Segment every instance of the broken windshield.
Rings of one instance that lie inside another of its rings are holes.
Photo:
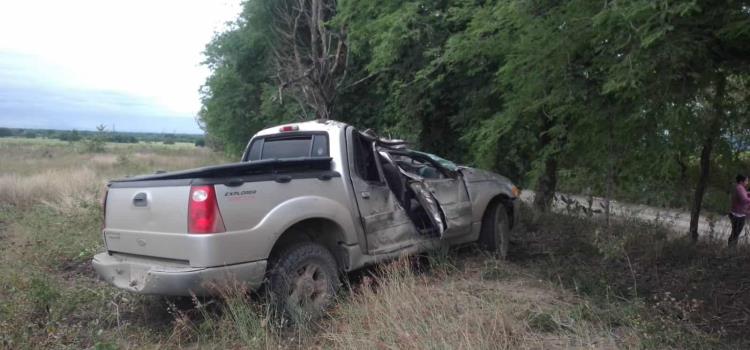
[[[416,151],[412,151],[415,153],[427,156],[428,157],[439,164],[442,167],[451,171],[455,171],[458,170],[458,166],[453,162],[440,157],[436,155],[424,152]]]

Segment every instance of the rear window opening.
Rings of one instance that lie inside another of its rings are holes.
[[[323,157],[329,157],[328,135],[324,134],[297,134],[295,135],[285,135],[279,136],[275,135],[271,136],[256,138],[249,147],[243,161],[253,161],[271,159],[279,159]]]

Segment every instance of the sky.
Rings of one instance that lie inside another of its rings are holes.
[[[241,0],[133,0],[125,1],[103,0],[0,0],[0,127],[94,130],[99,123],[119,131],[201,133],[195,118],[200,108],[199,89],[210,72],[201,63],[203,59],[202,51],[215,34],[226,28],[227,22],[235,20],[241,9]]]

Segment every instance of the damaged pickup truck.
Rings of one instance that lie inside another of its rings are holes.
[[[168,295],[208,295],[215,292],[214,287],[230,280],[242,282],[252,289],[265,285],[284,305],[314,312],[329,304],[340,284],[339,278],[342,273],[404,254],[416,253],[443,246],[475,242],[504,256],[507,252],[509,235],[515,221],[518,190],[507,178],[485,171],[456,165],[437,156],[408,149],[403,142],[382,139],[369,132],[361,132],[349,125],[333,121],[312,121],[264,129],[252,137],[240,162],[191,170],[134,177],[111,181],[104,201],[105,215],[103,234],[106,251],[93,257],[93,266],[102,278],[117,287],[138,293]]]

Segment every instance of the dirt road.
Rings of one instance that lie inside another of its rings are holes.
[[[658,223],[668,227],[678,235],[688,235],[690,219],[690,212],[671,209],[657,208],[643,205],[627,203],[616,201],[610,201],[611,212],[614,217],[629,218]],[[604,198],[557,193],[552,207],[554,211],[585,214],[590,208],[594,215],[603,215],[605,206]],[[727,240],[731,231],[730,222],[726,215],[709,213],[701,216],[699,223],[699,234],[701,239],[717,240]],[[521,195],[521,200],[527,203],[532,203],[535,193],[529,190],[524,190]],[[741,243],[749,243],[750,228],[748,224],[740,238]]]

